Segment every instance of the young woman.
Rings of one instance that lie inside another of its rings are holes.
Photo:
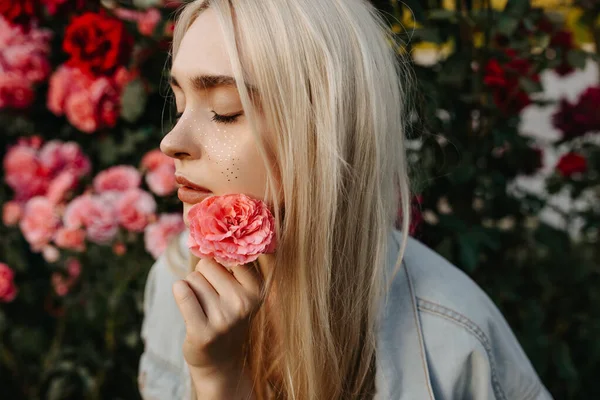
[[[186,3],[177,21],[172,52],[171,85],[179,114],[177,122],[161,143],[161,151],[175,159],[185,218],[192,205],[213,194],[244,193],[270,205],[276,219],[277,251],[261,255],[257,262],[234,267],[230,272],[212,259],[198,259],[189,255],[184,233],[150,271],[145,295],[143,335],[146,347],[140,362],[140,391],[144,399],[351,399],[546,399],[550,398],[505,320],[487,296],[468,277],[426,247],[407,236],[410,193],[403,142],[406,90],[412,79],[398,59],[384,21],[371,4],[363,0],[198,0]],[[393,228],[399,206],[403,212],[402,233]]]

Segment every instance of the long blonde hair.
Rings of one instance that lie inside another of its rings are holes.
[[[404,217],[402,223],[403,239],[393,274],[399,269],[407,238],[410,195],[403,137],[406,112],[406,89],[411,77],[405,63],[399,61],[395,38],[378,10],[365,0],[197,0],[188,3],[179,11],[171,56],[176,57],[183,36],[198,15],[208,7],[214,8],[222,26],[244,110],[249,119],[268,172],[265,200],[274,206],[278,244],[274,266],[266,280],[265,295],[275,294],[274,308],[268,317],[263,306],[254,317],[248,350],[249,366],[254,379],[256,397],[263,400],[270,391],[275,398],[304,400],[372,398],[374,390],[378,320],[383,297],[387,292],[385,274],[389,237],[400,208]],[[257,129],[254,101],[246,86],[248,79],[259,91],[261,111],[275,137],[267,142]],[[271,323],[277,326],[277,355],[273,354]],[[274,168],[268,158],[275,158]],[[277,385],[274,376],[281,377]]]

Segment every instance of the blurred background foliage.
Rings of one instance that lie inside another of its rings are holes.
[[[135,399],[137,395],[137,363],[143,347],[139,337],[143,283],[160,244],[182,229],[179,221],[165,222],[181,210],[166,177],[171,166],[153,152],[170,123],[172,109],[163,74],[172,30],[172,14],[180,2],[156,0],[115,1],[47,0],[17,0],[0,4],[0,156],[4,159],[0,203],[3,207],[3,222],[0,226],[0,385],[3,399]],[[507,318],[545,384],[557,399],[599,398],[600,392],[594,380],[600,368],[600,247],[598,243],[600,216],[599,81],[574,100],[555,101],[545,96],[546,75],[559,79],[599,62],[600,2],[593,0],[556,1],[496,0],[373,1],[385,14],[402,45],[396,50],[413,64],[416,81],[408,140],[415,189],[413,234],[471,275],[493,298]],[[105,209],[85,205],[103,218],[103,226],[90,225],[82,218],[74,226],[71,218],[81,199],[105,199],[107,170],[124,186],[115,189],[145,201],[133,201],[124,212],[118,202]],[[523,109],[535,107],[556,107],[550,118],[561,137],[549,142],[536,139],[523,130]],[[543,180],[543,190],[531,190],[521,179],[530,176]],[[559,155],[552,165],[544,165],[549,150]],[[37,183],[36,190],[26,189],[18,182]]]

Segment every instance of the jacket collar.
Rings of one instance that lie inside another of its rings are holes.
[[[423,340],[422,330],[417,309],[416,298],[409,267],[403,262],[394,278],[389,291],[382,304],[382,311],[378,335],[376,385],[376,400],[393,399],[405,400],[414,399],[434,400],[425,350]],[[389,278],[395,267],[400,246],[401,234],[395,229],[390,236],[385,284],[389,283]]]

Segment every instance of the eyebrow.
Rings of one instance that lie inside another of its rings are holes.
[[[198,75],[189,78],[189,83],[194,90],[199,92],[211,90],[220,87],[232,87],[237,88],[236,81],[233,77],[225,75]],[[169,84],[178,88],[182,88],[181,84],[177,80],[172,74],[169,74]],[[257,93],[257,88],[249,84],[246,84],[247,90],[252,93]]]

